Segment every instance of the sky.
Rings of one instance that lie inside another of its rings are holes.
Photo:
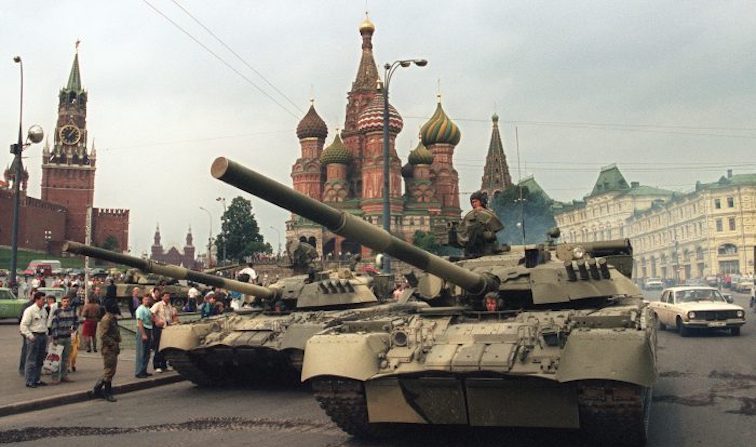
[[[98,1],[94,0],[3,0],[0,4],[0,137],[9,146],[18,137],[19,66],[11,59],[21,55],[24,65],[24,129],[37,122],[50,135],[57,119],[57,93],[67,82],[78,39],[82,83],[89,94],[87,130],[97,149],[95,207],[131,209],[129,250],[134,253],[148,252],[157,223],[165,246],[182,246],[190,225],[198,247],[220,228],[221,198],[251,197],[256,218],[267,241],[276,249],[288,213],[213,179],[208,171],[215,157],[227,156],[291,186],[290,169],[301,150],[294,129],[314,98],[316,109],[330,129],[327,145],[344,122],[347,93],[355,76],[361,52],[358,27],[367,9],[376,28],[373,40],[376,64],[407,58],[427,58],[428,66],[402,69],[392,77],[390,99],[405,121],[396,146],[403,161],[416,143],[417,130],[433,113],[439,91],[445,111],[463,132],[454,159],[464,196],[479,188],[491,131],[490,115],[497,112],[512,179],[532,175],[553,198],[567,202],[589,194],[602,166],[617,163],[627,180],[678,191],[691,191],[696,181],[715,181],[730,168],[736,174],[756,171],[756,15],[749,1],[473,1],[435,0],[431,1],[155,0]],[[42,143],[27,148],[24,159],[30,174],[29,195],[40,197]],[[11,153],[0,151],[0,167],[11,162]]]

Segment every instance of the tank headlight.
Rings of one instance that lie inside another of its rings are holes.
[[[691,320],[696,318],[696,313],[694,312],[688,312],[688,319],[692,319]]]
[[[579,246],[573,248],[572,253],[574,259],[580,259],[584,257],[585,253],[585,251],[583,247]]]
[[[399,330],[399,331],[394,332],[391,337],[392,345],[395,346],[399,347],[403,347],[407,345],[408,337],[407,333],[403,331]]]
[[[738,318],[744,318],[744,311],[740,310],[736,312],[736,314]]]

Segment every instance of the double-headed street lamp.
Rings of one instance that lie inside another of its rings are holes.
[[[15,171],[14,174],[14,201],[12,227],[11,254],[11,261],[9,283],[14,290],[17,290],[16,274],[18,259],[18,238],[20,206],[20,186],[22,179],[22,153],[25,147],[33,143],[39,143],[44,137],[44,133],[41,127],[35,124],[28,131],[26,144],[23,140],[22,124],[23,114],[23,64],[20,56],[13,57],[14,63],[18,63],[20,68],[20,96],[18,142],[10,146],[10,151],[14,156]]]
[[[277,232],[278,238],[278,246],[277,257],[280,257],[281,253],[281,233],[279,229],[274,227],[275,226],[270,226],[270,229],[272,229]]]
[[[384,101],[383,118],[383,213],[382,217],[384,230],[390,233],[391,225],[390,194],[390,163],[389,140],[389,89],[391,77],[398,67],[408,67],[413,64],[419,67],[423,67],[427,65],[427,60],[423,59],[406,59],[384,64],[385,71],[383,84],[379,86],[382,92]],[[384,253],[382,265],[382,271],[387,274],[391,272],[390,257]]]
[[[226,259],[226,255],[227,239],[225,231],[223,227],[223,223],[222,224],[221,232],[223,235],[223,244],[222,249],[223,263],[225,263]],[[216,201],[221,202],[223,207],[224,213],[223,215],[225,219],[225,217],[227,209],[226,206],[226,201],[225,197],[218,197],[217,196]],[[223,218],[222,221],[223,222]]]
[[[212,216],[210,211],[200,205],[199,209],[200,209],[207,213],[209,221],[209,229],[208,248],[208,252],[207,256],[208,258],[207,263],[208,263],[207,267],[209,268],[212,267],[212,239],[213,241],[212,232],[213,234],[212,227]]]

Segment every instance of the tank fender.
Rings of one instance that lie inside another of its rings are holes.
[[[556,378],[560,382],[567,382],[592,379],[611,380],[631,383],[650,388],[656,380],[657,372],[654,350],[645,330],[590,329],[573,331],[568,338],[560,360]]]
[[[306,345],[301,380],[304,382],[314,377],[321,376],[338,376],[360,381],[364,381],[378,373],[381,358],[380,354],[385,354],[389,348],[389,333],[362,333],[360,334],[329,334],[317,335],[309,339]]]
[[[214,323],[209,322],[206,324],[180,324],[167,327],[162,331],[159,350],[168,348],[172,348],[184,350],[189,350],[198,346],[203,338],[207,336],[212,331]]]

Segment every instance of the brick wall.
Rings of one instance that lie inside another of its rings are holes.
[[[130,211],[123,209],[107,209],[95,208],[92,215],[93,237],[93,243],[101,246],[109,236],[115,237],[118,242],[117,251],[124,251],[128,249],[128,241],[129,219]]]
[[[52,242],[63,240],[65,236],[67,211],[64,207],[42,201],[38,199],[22,195],[20,204],[19,225],[19,247],[37,250],[46,250],[48,243],[45,238],[46,232],[48,230]],[[11,245],[12,234],[13,205],[14,201],[12,191],[0,191],[0,245]]]

